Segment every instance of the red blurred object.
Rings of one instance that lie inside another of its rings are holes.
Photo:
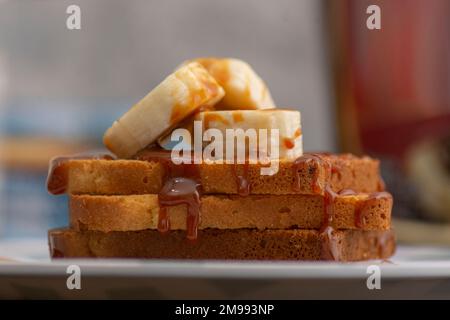
[[[450,135],[450,0],[417,0],[373,1],[347,0],[332,3],[330,13],[330,39],[333,45],[333,54],[338,110],[342,148],[346,151],[390,156],[400,160],[412,144],[423,138],[435,138]],[[369,16],[366,12],[367,6],[377,4],[381,10],[381,30],[369,30],[366,26],[366,21]]]

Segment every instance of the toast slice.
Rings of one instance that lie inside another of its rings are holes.
[[[384,190],[383,183],[379,173],[379,161],[368,157],[358,157],[348,154],[337,155],[327,154],[308,154],[295,161],[279,161],[279,171],[271,176],[260,175],[261,164],[202,164],[195,166],[204,194],[240,194],[241,185],[248,186],[250,194],[323,194],[328,184],[333,191],[337,192],[343,189],[352,189],[356,192],[374,192]],[[163,162],[152,159],[144,160],[74,159],[56,159],[50,169],[47,183],[49,191],[54,194],[68,193],[75,194],[121,195],[140,194],[157,194],[161,189],[170,169]]]
[[[79,232],[69,229],[55,229],[49,231],[49,241],[51,258],[84,258],[88,257],[121,258],[183,259],[227,259],[250,260],[320,260],[353,261],[373,259],[387,259],[395,252],[395,238],[392,230],[378,231],[346,230],[321,233],[315,230],[266,230],[262,231],[247,229],[224,230],[214,229],[205,229],[197,241],[196,245],[192,245],[185,240],[185,234],[181,231],[175,231],[164,236],[155,230],[132,231],[126,232],[109,232],[87,231]]]
[[[252,195],[245,197],[234,195],[205,195],[200,198],[201,208],[198,229],[214,228],[221,229],[253,228],[260,229],[287,229],[291,228],[312,229],[322,229],[328,225],[336,229],[386,230],[390,228],[392,201],[390,194],[384,192],[378,196],[367,194],[345,195],[336,195],[334,201],[329,204],[332,217],[325,218],[326,211],[324,197],[317,195]],[[149,229],[157,229],[160,210],[157,194],[147,195],[109,196],[72,195],[69,202],[71,227],[76,230],[90,230],[106,232],[115,231],[135,231]],[[186,230],[188,218],[188,207],[184,204],[166,207],[171,230]]]

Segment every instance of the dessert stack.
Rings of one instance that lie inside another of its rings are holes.
[[[113,153],[54,158],[50,165],[47,187],[52,194],[69,193],[70,227],[48,231],[51,258],[111,257],[117,258],[188,259],[315,260],[351,261],[388,258],[395,252],[395,238],[391,226],[392,196],[386,192],[379,170],[379,161],[366,156],[360,158],[350,154],[303,153],[300,111],[276,108],[266,85],[247,63],[236,59],[201,58],[186,62],[115,122],[105,133],[104,144]]]

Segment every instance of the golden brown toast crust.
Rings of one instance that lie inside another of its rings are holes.
[[[379,173],[379,161],[368,157],[358,157],[348,154],[338,155],[322,154],[321,157],[332,167],[331,176],[328,169],[322,164],[317,167],[311,162],[299,167],[295,166],[293,162],[280,161],[279,170],[274,176],[264,176],[260,174],[261,165],[249,163],[246,177],[251,186],[250,194],[322,194],[327,184],[336,192],[345,189],[352,189],[357,192],[373,192],[380,191],[382,183]],[[61,180],[67,182],[66,192],[73,194],[123,195],[136,194],[157,194],[161,188],[166,174],[164,165],[157,162],[134,160],[105,160],[101,159],[89,160],[81,160],[73,159],[63,164],[65,177]],[[238,193],[236,173],[241,174],[244,170],[244,165],[210,164],[202,164],[198,166],[203,191],[208,194],[234,194]],[[314,190],[314,184],[320,190]]]
[[[323,254],[325,247],[324,234],[311,230],[270,230],[260,231],[248,229],[225,230],[211,229],[204,229],[195,245],[187,242],[184,233],[180,231],[174,231],[162,236],[158,231],[150,230],[127,232],[113,232],[105,233],[94,231],[77,232],[69,229],[55,229],[49,231],[49,239],[50,251],[52,258],[77,258],[94,257],[119,258],[185,259],[216,259],[259,260],[322,260],[328,257]],[[352,261],[374,259],[387,259],[395,252],[395,237],[391,230],[379,231],[345,230],[332,232],[334,259],[338,261]]]
[[[252,195],[245,197],[234,195],[206,195],[201,198],[201,219],[198,229],[214,228],[221,229],[254,228],[261,229],[286,229],[290,228],[313,229],[321,229],[324,219],[324,203],[323,196],[313,195]],[[75,195],[70,196],[70,217],[71,227],[77,230],[91,230],[107,232],[112,231],[133,231],[149,229],[157,229],[159,212],[158,195],[105,196]],[[392,197],[372,199],[366,206],[367,193],[347,196],[337,196],[332,205],[334,214],[330,225],[335,229],[358,229],[355,223],[357,214],[364,216],[362,230],[385,230],[390,229],[392,201]],[[168,207],[171,230],[186,230],[186,223],[187,209],[186,204]]]

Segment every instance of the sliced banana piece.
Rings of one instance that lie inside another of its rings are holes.
[[[129,158],[141,149],[154,142],[161,136],[199,108],[205,105],[215,105],[224,95],[224,90],[202,65],[192,62],[182,67],[169,76],[119,119],[106,131],[103,139],[106,147],[120,158]]]
[[[218,160],[236,159],[240,154],[254,162],[267,162],[271,159],[283,159],[294,160],[303,154],[302,141],[302,131],[299,111],[273,109],[275,110],[228,110],[199,112],[194,117],[195,123],[184,128],[190,132],[180,142],[176,141],[175,143],[179,149],[188,150],[194,150],[194,140],[201,140],[204,151],[212,142],[217,143],[217,139],[221,139],[223,153],[209,157],[207,152],[203,154],[204,160],[214,162]],[[159,141],[168,149],[172,149],[174,142],[169,134],[164,141]],[[241,129],[244,138],[240,139],[236,136],[240,133],[234,129]],[[200,130],[196,130],[194,126],[199,126]],[[232,157],[228,152],[232,149]],[[227,147],[228,142],[231,146]]]
[[[175,145],[178,145],[185,150],[192,150],[193,143],[194,121],[197,113],[205,111],[212,111],[216,110],[214,106],[209,105],[207,106],[203,106],[195,111],[195,112],[184,119],[174,128],[167,133],[161,136],[156,140],[159,146],[166,150],[172,150]],[[172,140],[172,132],[177,129],[185,129],[190,134],[190,138],[186,137],[181,141],[176,141]],[[182,143],[182,147],[178,144]]]
[[[267,87],[264,82],[256,73],[249,64],[241,60],[230,58],[197,58],[199,59],[190,60],[184,63],[195,61],[203,65],[209,72],[225,90],[225,97],[217,104],[217,108],[226,110],[231,109],[268,109],[275,108],[275,104]]]
[[[301,119],[299,111],[289,110],[276,109],[272,110],[232,110],[201,112],[196,115],[195,120],[202,122],[203,132],[209,129],[214,129],[219,130],[224,138],[223,144],[225,149],[226,143],[232,143],[227,136],[227,129],[242,129],[245,133],[249,129],[255,132],[258,138],[257,143],[252,145],[248,139],[245,144],[235,142],[235,152],[245,152],[249,155],[256,155],[260,158],[266,156],[268,157],[273,156],[280,159],[295,159],[303,154],[302,141]],[[272,134],[276,131],[272,130],[277,128],[277,134]],[[267,130],[267,134],[262,130]],[[267,144],[264,140],[267,139]],[[275,152],[277,150],[278,156]]]

